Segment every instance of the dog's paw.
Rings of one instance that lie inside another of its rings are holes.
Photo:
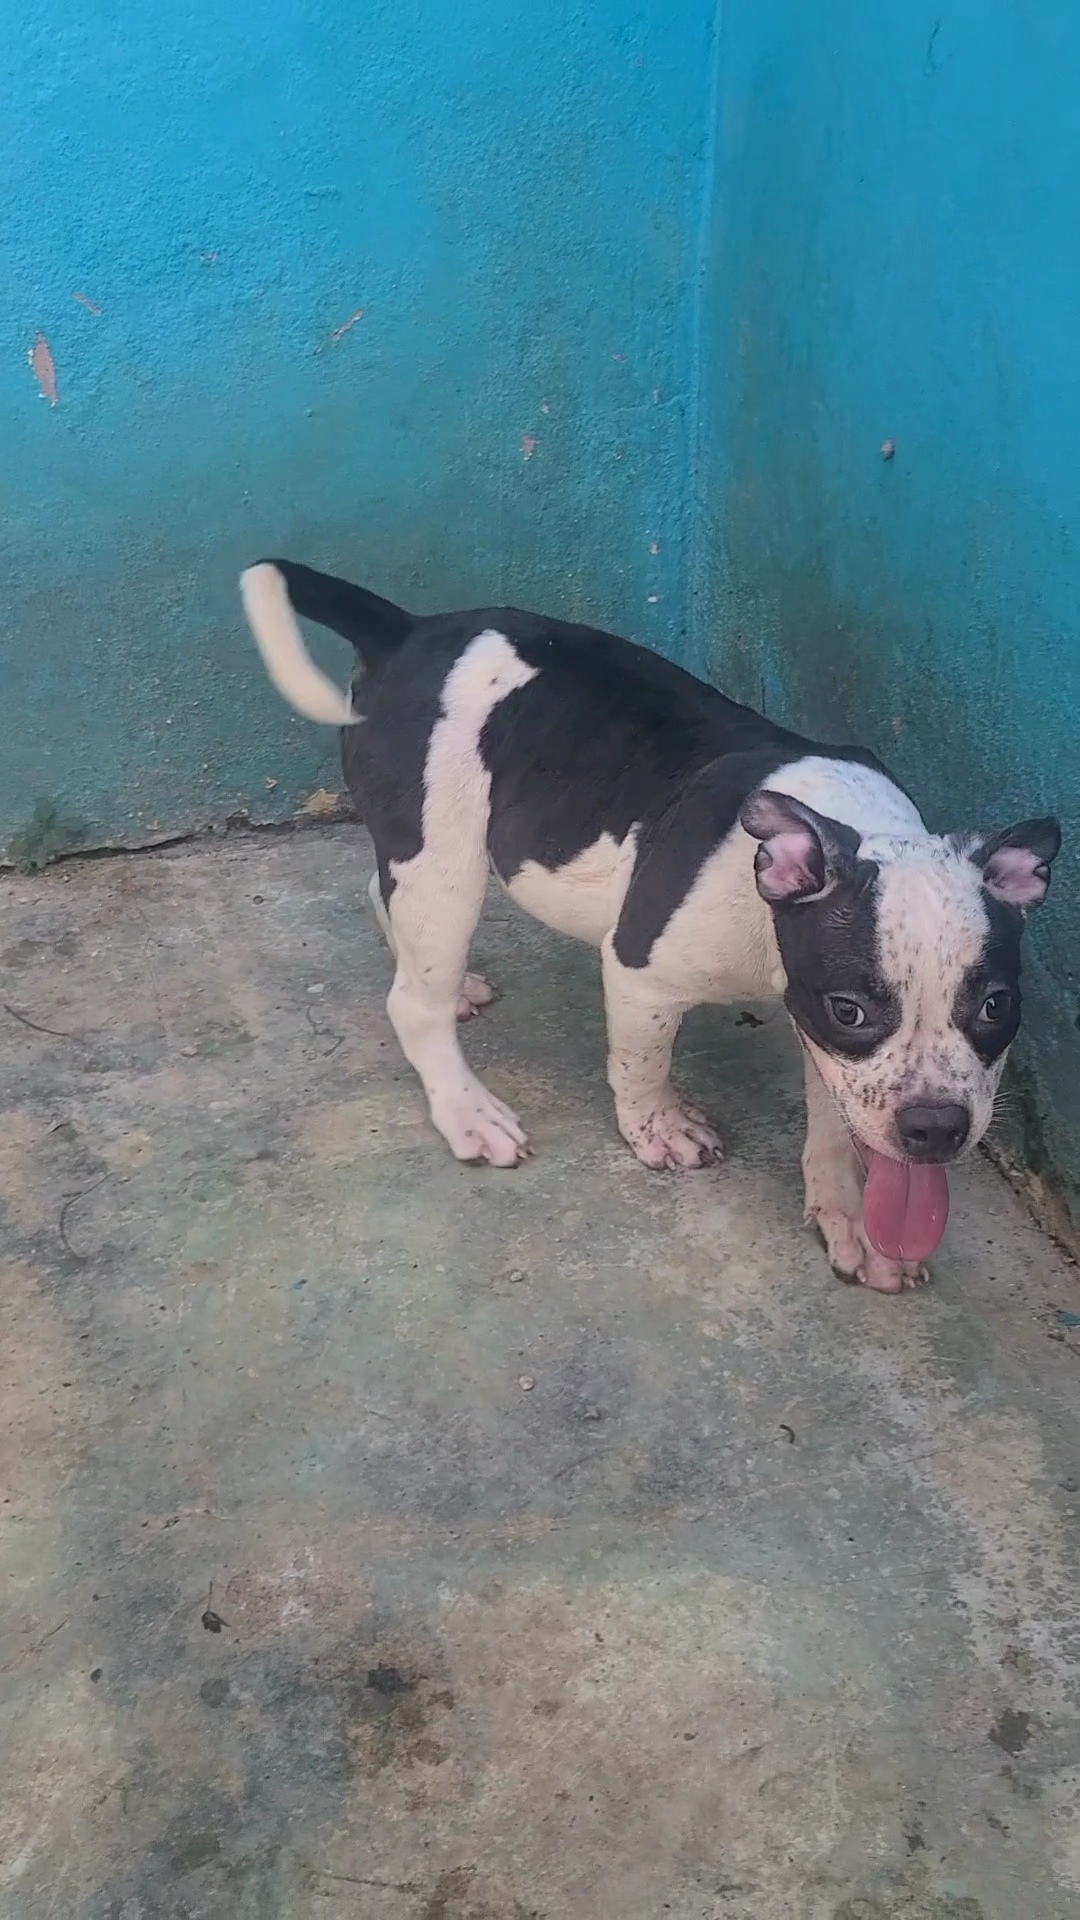
[[[637,1157],[646,1167],[668,1170],[700,1168],[720,1161],[723,1156],[723,1146],[719,1136],[699,1111],[684,1103],[673,1091],[661,1106],[645,1111],[637,1110],[625,1111],[619,1115],[620,1130]]]
[[[513,1168],[528,1158],[532,1151],[529,1139],[512,1110],[492,1094],[476,1079],[446,1094],[434,1093],[431,1099],[431,1119],[450,1146],[456,1158],[465,1161],[482,1161],[498,1167]]]
[[[892,1261],[881,1254],[870,1243],[861,1221],[842,1212],[821,1207],[809,1209],[806,1216],[808,1223],[814,1224],[821,1237],[833,1270],[840,1278],[863,1286],[870,1290],[894,1294],[928,1282],[929,1276],[926,1266],[920,1263]]]
[[[476,1015],[482,1008],[491,1004],[495,998],[495,991],[484,978],[474,973],[465,973],[462,991],[457,1003],[456,1016],[458,1022],[468,1021]]]

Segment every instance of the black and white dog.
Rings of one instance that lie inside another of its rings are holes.
[[[1061,836],[1057,821],[1045,818],[992,834],[929,835],[914,805],[869,752],[818,746],[738,705],[651,652],[604,633],[505,608],[417,618],[369,592],[301,565],[277,561],[255,565],[241,579],[245,608],[272,682],[303,716],[343,727],[344,776],[377,852],[371,900],[397,963],[387,1009],[405,1055],[421,1078],[433,1121],[457,1157],[511,1168],[531,1152],[524,1126],[467,1067],[455,1026],[494,997],[466,964],[490,869],[514,899],[542,922],[600,948],[609,1040],[608,1075],[621,1134],[649,1168],[698,1168],[721,1157],[718,1133],[677,1094],[670,1077],[673,1044],[683,1013],[696,1004],[783,994],[804,1050],[806,1083],[805,1203],[837,1272],[888,1293],[915,1283],[944,1232],[949,1205],[946,1166],[985,1134],[1007,1051],[1020,1025],[1020,944],[1026,912],[1044,899]],[[301,614],[350,640],[362,661],[348,698],[309,659],[295,616]]]

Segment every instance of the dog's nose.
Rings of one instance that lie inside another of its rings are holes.
[[[939,1164],[952,1160],[964,1146],[970,1130],[971,1117],[967,1108],[959,1104],[933,1102],[909,1106],[899,1111],[896,1120],[897,1130],[903,1150],[912,1162]]]

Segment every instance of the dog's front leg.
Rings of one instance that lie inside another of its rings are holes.
[[[720,1137],[699,1112],[687,1104],[676,1091],[670,1079],[673,1046],[686,1006],[674,1001],[647,969],[625,968],[617,958],[610,935],[604,940],[601,950],[609,1049],[608,1080],[613,1092],[620,1132],[645,1166],[667,1169],[698,1168],[723,1157]]]
[[[805,1045],[803,1049],[807,1114],[807,1130],[802,1160],[805,1188],[805,1219],[817,1227],[834,1271],[843,1279],[855,1281],[873,1290],[895,1294],[928,1278],[924,1267],[915,1263],[890,1261],[873,1247],[863,1226],[863,1173],[852,1138]]]

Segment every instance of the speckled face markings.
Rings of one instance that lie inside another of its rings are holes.
[[[876,870],[843,918],[853,939],[850,960],[834,949],[829,958],[830,980],[809,1018],[794,987],[788,999],[818,1070],[852,1130],[868,1146],[886,1155],[897,1153],[896,1114],[908,1104],[953,1102],[970,1112],[973,1144],[988,1128],[1007,1050],[1019,1023],[1019,966],[1021,915],[989,898],[977,867],[947,842],[929,838],[916,842],[876,839],[862,842],[858,858]],[[828,1032],[829,1012],[846,993],[864,1011],[863,1023],[852,1031]],[[1003,1018],[993,1027],[980,1020],[981,1010],[991,994],[1000,995]],[[843,910],[838,899],[832,908],[834,920]]]
[[[927,1278],[926,1261],[939,1245],[948,1219],[949,1191],[943,1168],[985,1135],[1005,1057],[1020,1024],[1020,949],[1025,915],[1044,900],[1062,835],[1056,818],[1030,819],[995,835],[931,836],[902,792],[870,770],[842,770],[811,758],[747,797],[739,823],[756,845],[753,868],[758,894],[772,910],[785,1002],[803,1043],[807,1070],[807,1135],[803,1155],[806,1219],[817,1224],[835,1271],[877,1291],[896,1293]]]

